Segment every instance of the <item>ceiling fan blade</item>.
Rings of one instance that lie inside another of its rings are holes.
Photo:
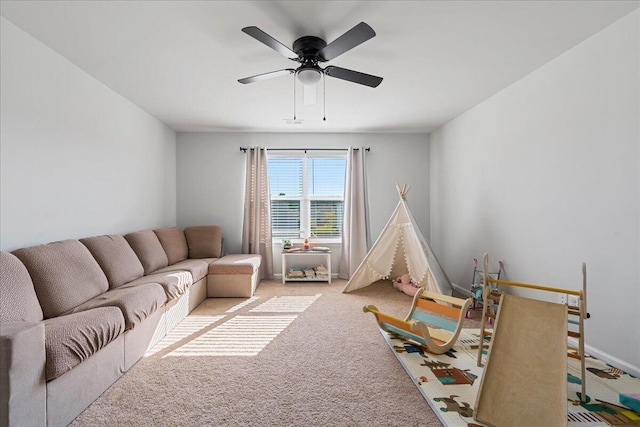
[[[291,59],[297,59],[298,55],[290,49],[257,27],[253,26],[242,28],[242,31],[247,34],[276,51],[287,57]]]
[[[361,22],[345,33],[337,39],[330,43],[318,52],[319,57],[326,61],[331,60],[351,49],[374,37],[376,33],[368,24]]]
[[[324,69],[326,75],[336,78],[372,87],[376,87],[382,82],[383,78],[359,72],[339,67],[333,66],[329,66]]]
[[[295,69],[285,69],[262,74],[257,75],[237,80],[239,82],[245,84],[261,81],[273,78],[291,74],[295,73]]]

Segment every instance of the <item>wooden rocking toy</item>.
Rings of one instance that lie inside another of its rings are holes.
[[[465,314],[471,303],[471,297],[466,300],[427,291],[421,287],[414,297],[410,311],[404,320],[395,317],[381,312],[373,305],[364,306],[362,311],[373,313],[381,329],[401,336],[406,339],[414,342],[434,354],[442,354],[450,350],[454,345],[461,331]]]

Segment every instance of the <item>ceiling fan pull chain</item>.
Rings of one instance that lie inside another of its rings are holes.
[[[293,105],[294,109],[293,114],[293,120],[296,120],[296,86],[295,81],[296,83],[295,74],[294,72],[293,85],[293,95],[294,93]]]
[[[326,77],[324,73],[322,73],[323,81],[323,121],[326,121]]]

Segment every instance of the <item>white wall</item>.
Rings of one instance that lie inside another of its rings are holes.
[[[63,239],[113,233],[124,233],[145,228],[176,225],[175,132],[6,20],[1,18],[1,55],[0,118],[1,188],[0,241],[2,249],[6,250]]]
[[[640,372],[640,334],[638,330],[638,308],[640,304],[640,65],[640,11],[635,11],[431,134],[431,228],[434,250],[453,281],[467,286],[471,280],[472,260],[488,251],[494,269],[498,259],[504,260],[508,279],[574,289],[581,287],[581,263],[586,261],[588,270],[588,310],[592,316],[587,322],[586,342],[591,348],[606,354],[621,367]]]
[[[225,240],[225,252],[239,253],[241,249],[242,223],[244,196],[245,164],[246,155],[238,148],[256,146],[271,148],[327,148],[370,147],[371,151],[366,154],[368,177],[371,239],[373,243],[386,223],[398,201],[395,183],[407,183],[413,186],[407,198],[413,214],[425,234],[429,231],[428,136],[423,134],[343,134],[271,133],[178,133],[177,139],[178,225],[218,224],[222,227]],[[274,273],[280,273],[280,258],[274,253]],[[334,274],[338,267],[339,252],[333,250]]]

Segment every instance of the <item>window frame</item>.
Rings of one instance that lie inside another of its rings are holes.
[[[342,201],[344,210],[344,186],[346,179],[346,169],[347,151],[337,150],[311,150],[302,152],[298,150],[277,150],[277,151],[267,151],[268,160],[272,158],[298,158],[302,159],[302,192],[301,196],[272,196],[269,188],[269,196],[270,204],[275,200],[289,200],[300,201],[300,228],[299,237],[272,237],[273,243],[281,244],[284,239],[289,240],[295,243],[302,243],[307,236],[313,243],[322,244],[330,244],[341,243],[343,229],[339,237],[318,237],[311,235],[311,201]],[[338,196],[321,196],[309,194],[308,161],[311,158],[336,158],[345,160],[345,168],[344,172],[342,197]]]

